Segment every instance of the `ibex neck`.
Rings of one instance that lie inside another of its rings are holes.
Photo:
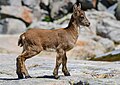
[[[72,15],[68,26],[67,28],[66,28],[69,33],[75,41],[77,40],[79,33],[79,25],[75,19],[74,19]]]

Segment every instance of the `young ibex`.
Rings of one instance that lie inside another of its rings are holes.
[[[58,70],[60,65],[62,64],[62,72],[63,72],[65,76],[70,76],[70,74],[68,70],[66,65],[67,63],[67,59],[66,52],[70,50],[74,47],[78,37],[79,33],[79,26],[81,25],[89,27],[90,23],[86,17],[85,14],[85,12],[81,10],[81,5],[79,4],[75,4],[73,7],[73,13],[70,20],[69,24],[66,28],[62,28],[53,30],[39,29],[30,29],[26,32],[21,35],[19,40],[18,42],[18,46],[23,46],[23,52],[17,58],[17,64],[16,62],[17,68],[16,72],[17,74],[20,79],[25,77],[26,78],[30,78],[30,75],[29,75],[25,65],[25,60],[34,56],[38,54],[43,50],[47,50],[49,48],[55,49],[57,53],[56,59],[56,63],[53,74],[55,78],[58,78]]]

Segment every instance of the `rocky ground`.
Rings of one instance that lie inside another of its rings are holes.
[[[34,78],[18,80],[15,71],[16,66],[15,65],[15,61],[18,54],[0,54],[0,85],[17,85],[15,84],[24,85],[60,85],[120,85],[120,81],[119,83],[120,77],[120,62],[102,62],[79,60],[74,60],[70,58],[68,58],[68,67],[71,74],[71,76],[65,77],[61,71],[61,67],[59,71],[60,78],[56,80],[57,79],[54,79],[52,74],[55,63],[55,57],[39,55],[35,57],[28,60],[27,60],[26,64],[28,68],[30,75]]]
[[[73,0],[0,0],[0,43],[1,41],[0,48],[0,52],[9,53],[13,52],[17,53],[21,50],[17,45],[18,35],[19,35],[24,32],[28,29],[32,28],[47,29],[53,29],[64,28],[69,25],[68,24],[70,20],[72,13],[72,8],[75,3],[81,3],[81,9],[85,11],[86,16],[90,22],[91,24],[89,28],[84,27],[80,26],[80,32],[76,47],[67,54],[73,56],[71,57],[76,57],[76,59],[89,59],[103,54],[111,51],[120,49],[120,28],[119,24],[120,24],[119,18],[120,2],[119,0]],[[89,30],[91,29],[92,31]]]

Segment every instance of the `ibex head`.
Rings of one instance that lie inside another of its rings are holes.
[[[81,4],[79,2],[78,7],[76,3],[73,7],[73,16],[76,21],[77,19],[77,24],[80,25],[86,26],[89,27],[90,26],[90,22],[88,20],[85,15],[85,13],[82,9],[81,11]]]

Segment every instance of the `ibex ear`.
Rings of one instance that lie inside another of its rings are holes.
[[[74,3],[73,9],[73,13],[75,13],[77,9],[77,5],[75,4]]]
[[[79,2],[78,7],[78,9],[81,9],[81,4]]]

